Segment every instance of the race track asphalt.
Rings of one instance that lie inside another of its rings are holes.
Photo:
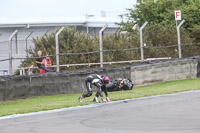
[[[164,96],[152,97],[143,99],[122,101],[109,104],[104,104],[100,106],[91,107],[87,108],[78,108],[74,110],[67,110],[55,112],[27,116],[17,117],[5,119],[0,119],[0,133],[200,133],[200,91],[193,91],[195,92],[190,92]]]

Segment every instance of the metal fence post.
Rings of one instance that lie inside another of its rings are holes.
[[[102,34],[104,30],[109,26],[107,24],[105,25],[104,26],[99,32],[99,36],[100,46],[100,67],[103,67],[103,41]]]
[[[59,31],[57,32],[55,37],[56,41],[56,58],[57,68],[57,72],[59,72],[59,42],[58,38],[59,34],[63,31],[65,27],[63,27],[65,26],[61,27]]]
[[[49,32],[49,28],[42,37],[43,39],[46,34],[47,36],[48,31]]]
[[[16,54],[18,54],[18,43],[17,34],[16,32],[15,38],[15,42],[16,50]]]
[[[30,37],[33,32],[32,30],[31,32],[26,38],[26,57],[28,57],[28,45],[27,41],[29,37]]]
[[[179,58],[182,58],[182,54],[181,45],[180,33],[180,29],[181,25],[186,21],[184,20],[180,21],[182,22],[177,26],[177,32],[178,44]]]
[[[12,69],[12,38],[17,34],[18,30],[16,29],[11,35],[9,38],[9,75],[12,75],[13,74]]]
[[[142,31],[144,27],[148,24],[147,20],[142,26],[139,31],[140,33],[140,46],[141,56],[141,60],[144,61],[144,57],[143,44],[143,35]]]

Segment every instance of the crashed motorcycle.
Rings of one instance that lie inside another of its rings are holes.
[[[110,91],[115,91],[128,90],[132,90],[132,89],[134,85],[130,79],[127,79],[117,78],[115,81],[110,83],[106,85],[107,90]]]

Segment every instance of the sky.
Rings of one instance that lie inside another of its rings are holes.
[[[78,17],[83,17],[86,13],[89,14],[93,14],[97,16],[99,15],[100,17],[100,11],[103,10],[122,11],[126,11],[126,8],[131,8],[136,4],[136,0],[0,0],[0,19],[13,19],[34,18],[57,18]]]

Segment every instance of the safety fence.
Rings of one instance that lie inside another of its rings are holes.
[[[165,49],[176,48],[179,46],[175,45],[171,45],[169,46],[144,46],[143,48],[146,50],[156,50]],[[85,55],[94,54],[98,54],[102,51],[97,50],[97,51],[86,52],[74,53],[62,53],[58,54],[59,56],[63,56],[78,55]],[[140,50],[141,47],[136,47],[138,48],[121,49],[114,49],[106,50],[102,50],[103,53],[114,52],[120,52],[131,51],[135,51]],[[192,43],[190,44],[183,44],[180,46],[184,47],[198,47],[199,49],[200,43]],[[12,57],[13,60],[22,59],[35,59],[39,57]],[[9,58],[5,58],[7,59],[1,59],[0,62],[9,60]],[[53,54],[48,56],[52,57],[55,57],[56,55],[57,54]],[[147,58],[149,53],[144,53],[146,57],[147,55]],[[187,56],[193,56],[191,52],[191,55],[184,55]],[[162,57],[157,57],[160,58]],[[197,48],[193,48],[195,49]],[[177,52],[176,50],[175,52]]]
[[[148,59],[154,59],[152,60],[158,59],[181,58],[183,57],[199,55],[200,43],[186,44],[182,44],[180,41],[180,26],[185,22],[184,20],[177,26],[178,40],[178,44],[175,45],[165,46],[165,44],[159,44],[159,46],[151,46],[147,45],[143,41],[143,35],[142,31],[149,22],[145,22],[140,29],[138,28],[140,39],[140,46],[135,44],[136,48],[118,49],[103,49],[103,31],[106,29],[107,25],[102,28],[99,33],[99,41],[100,45],[99,46],[96,51],[91,51],[87,50],[82,52],[76,51],[78,52],[64,53],[59,53],[59,42],[58,35],[67,27],[61,27],[58,31],[55,36],[55,44],[56,42],[55,53],[57,54],[50,55],[55,65],[51,67],[56,67],[56,71],[59,72],[61,67],[66,67],[68,68],[72,66],[74,67],[74,70],[76,70],[76,67],[83,66],[99,66],[103,67],[103,65],[119,64],[122,63],[127,64],[139,62],[142,62]],[[9,74],[13,75],[13,69],[17,69],[24,70],[28,67],[18,68],[13,67],[12,62],[18,60],[22,61],[26,59],[27,60],[32,60],[32,62],[36,62],[33,60],[38,57],[32,57],[29,50],[28,41],[24,41],[23,47],[20,46],[16,38],[14,42],[12,39],[15,35],[15,38],[19,30],[16,29],[10,36],[6,46],[2,52],[6,52],[3,54],[8,54],[7,58],[0,58],[0,62],[9,61]],[[64,63],[60,64],[60,60],[66,60]],[[23,56],[19,56],[18,57],[19,53],[23,53]],[[34,47],[33,41],[30,44]],[[22,50],[22,52],[18,52]],[[24,52],[25,50],[25,55],[23,52]],[[79,59],[84,58],[81,60]],[[84,69],[85,67],[81,68]],[[25,72],[20,72],[23,73]]]
[[[154,50],[167,49],[172,48],[176,48],[179,46],[175,45],[172,45],[168,46],[144,46],[143,48],[147,50],[151,50],[150,49]],[[86,52],[74,53],[61,53],[57,55],[61,56],[63,56],[67,55],[65,56],[76,55],[84,55],[95,54],[99,54],[101,51],[97,50],[97,51]],[[107,52],[120,52],[131,51],[135,51],[140,50],[141,47],[136,47],[138,48],[121,49],[114,49],[106,50],[102,50],[102,52],[106,53]],[[200,46],[200,43],[192,43],[190,44],[183,44],[180,46],[185,47],[189,47],[194,46],[192,47],[196,46],[196,47]],[[39,57],[12,57],[13,60],[22,59],[36,59]],[[9,58],[5,58],[7,59],[0,59],[0,62],[9,60]],[[53,54],[48,56],[52,57],[55,57],[56,55],[57,54]],[[150,53],[145,53],[147,54],[143,53],[148,57],[148,54]],[[187,55],[190,56],[192,56],[192,52],[191,55]],[[162,57],[157,57],[160,58]]]
[[[142,62],[141,58],[140,57],[140,47],[136,47],[138,48],[120,49],[102,50],[103,54],[103,55],[110,54],[123,55],[123,58],[117,59],[117,56],[116,58],[111,60],[105,58],[103,64],[107,66],[107,65],[120,64],[130,64],[135,63]],[[170,46],[144,46],[144,57],[145,57],[143,61],[152,60],[162,60],[174,58],[178,58],[178,53],[177,48],[178,50],[178,45],[172,45]],[[60,64],[59,67],[63,67],[67,69],[64,70],[70,70],[70,67],[75,67],[73,68],[80,67],[93,68],[95,68],[91,66],[98,66],[98,68],[101,64],[100,62],[96,62],[96,60],[92,60],[84,62],[79,62],[78,58],[73,64],[73,62],[69,62],[69,64]],[[182,44],[183,57],[194,56],[196,56],[200,54],[200,43],[194,43],[192,44]],[[100,54],[98,53],[102,52],[98,50],[96,51],[89,52],[71,53],[63,53],[57,54],[61,57],[63,56],[72,58],[75,56],[79,57],[80,56],[100,56]],[[28,59],[33,61],[31,62],[35,62],[35,59],[39,57],[29,57],[23,56],[25,57],[12,57],[12,61],[18,60],[22,60]],[[28,65],[27,67],[17,68],[13,68],[14,71],[19,70],[21,75],[25,75],[28,68]],[[0,62],[9,61],[10,59],[8,58],[4,58],[6,59],[1,59]],[[52,55],[49,56],[55,61],[56,54]],[[51,67],[55,69],[58,65],[52,65]],[[1,71],[6,71],[5,68],[4,70],[0,70]],[[37,69],[37,66],[33,68]],[[188,51],[186,52],[184,52],[186,50]],[[192,52],[187,52],[190,51]],[[79,69],[74,69],[77,70]]]

